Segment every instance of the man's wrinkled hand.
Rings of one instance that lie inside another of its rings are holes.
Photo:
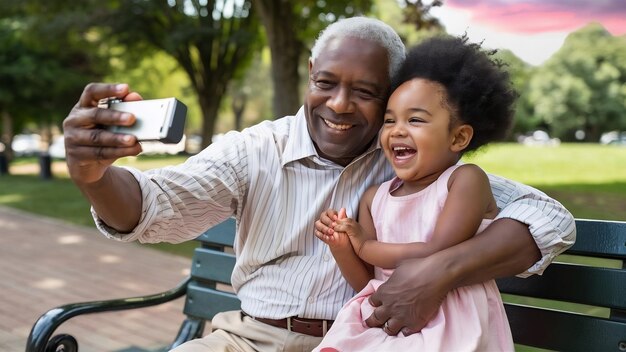
[[[406,261],[396,269],[391,277],[384,283],[377,290],[369,299],[370,304],[375,307],[374,312],[366,319],[366,324],[371,327],[382,327],[388,335],[394,336],[401,332],[406,336],[413,334],[422,330],[437,313],[449,289],[445,285],[446,281],[445,275],[428,263],[428,258],[423,259],[411,259]]]
[[[66,158],[69,174],[75,182],[86,184],[96,182],[102,178],[107,168],[116,160],[122,157],[136,155],[141,152],[141,147],[134,136],[112,133],[105,129],[106,126],[116,125],[131,126],[135,121],[135,117],[131,114],[99,107],[100,100],[113,97],[122,98],[126,101],[141,100],[141,96],[136,93],[130,93],[128,85],[121,84],[92,83],[86,86],[79,100],[63,123]]]

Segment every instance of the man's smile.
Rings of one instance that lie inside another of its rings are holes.
[[[350,129],[354,125],[346,124],[336,124],[328,120],[324,119],[323,120],[327,126],[333,129],[342,131]]]

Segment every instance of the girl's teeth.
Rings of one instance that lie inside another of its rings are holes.
[[[415,155],[416,151],[414,149],[407,147],[393,147],[392,149],[394,153],[395,158],[402,160],[411,158],[411,157]]]

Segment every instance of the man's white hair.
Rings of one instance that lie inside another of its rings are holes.
[[[311,58],[311,62],[314,63],[316,59],[326,46],[329,40],[336,38],[353,37],[371,41],[380,45],[387,51],[389,63],[389,77],[392,78],[399,69],[406,55],[406,49],[401,39],[394,29],[385,23],[377,19],[357,16],[340,20],[331,24],[320,33],[312,49]]]

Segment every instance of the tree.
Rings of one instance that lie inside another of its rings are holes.
[[[272,110],[272,91],[268,88],[268,84],[271,80],[271,67],[269,48],[266,47],[254,55],[253,62],[243,76],[232,81],[228,90],[227,98],[230,108],[222,115],[229,117],[225,122],[223,119],[219,121],[218,126],[223,132],[231,129],[240,130],[250,125],[274,118]],[[233,123],[227,123],[226,121],[233,121]]]
[[[443,5],[438,1],[434,1],[429,5],[424,5],[422,1],[400,0],[376,0],[369,13],[373,17],[378,18],[392,26],[399,35],[404,43],[409,47],[417,44],[424,40],[433,36],[446,34],[445,29],[438,19],[433,17],[430,12],[433,7],[437,7]]]
[[[443,5],[442,0],[433,0],[430,4],[426,4],[421,0],[412,1],[408,0],[404,0],[401,4],[404,19],[403,20],[404,23],[412,25],[416,31],[429,30],[435,29],[437,30],[442,28],[442,25],[439,20],[430,14],[430,10],[434,7],[439,7]]]
[[[11,144],[14,134],[31,123],[48,132],[46,140],[51,143],[50,127],[54,125],[59,126],[85,84],[91,80],[98,80],[107,69],[106,63],[93,54],[93,42],[85,38],[85,34],[74,30],[57,31],[59,21],[50,21],[45,12],[32,11],[29,3],[2,3],[0,21],[0,87],[0,107],[2,142],[9,148],[8,155],[12,158]]]
[[[622,37],[614,37],[598,24],[591,24],[568,35],[562,48],[541,67],[531,79],[529,97],[537,115],[550,127],[553,134],[563,139],[573,139],[574,131],[581,130],[585,132],[585,141],[598,141],[600,136],[604,132],[617,129],[626,129],[626,39]]]
[[[251,11],[250,1],[204,1],[188,0],[176,1],[120,0],[110,2],[109,10],[98,16],[92,24],[104,26],[112,38],[129,50],[141,51],[146,46],[162,50],[175,58],[189,77],[191,85],[197,94],[198,101],[203,117],[202,131],[203,147],[210,144],[220,105],[230,80],[241,74],[250,61],[253,51],[260,47],[259,33],[260,25],[256,17]]]
[[[176,97],[187,106],[187,117],[185,123],[185,134],[199,134],[202,128],[201,113],[197,100],[197,95],[191,86],[187,74],[173,57],[162,51],[157,51],[153,53],[149,52],[137,60],[123,60],[111,59],[111,71],[106,75],[104,80],[108,82],[123,82],[128,83],[132,90],[140,92],[144,99],[149,99],[169,97]]]
[[[530,79],[533,73],[533,67],[526,63],[509,50],[499,50],[494,57],[505,64],[504,68],[509,74],[512,84],[519,96],[517,101],[513,129],[512,134],[524,134],[532,130],[539,128],[542,123],[541,119],[534,114],[534,110],[528,96],[529,86]]]
[[[340,18],[352,16],[366,12],[371,7],[371,1],[367,0],[348,1],[290,0],[255,0],[254,7],[258,12],[264,27],[271,53],[272,66],[273,98],[273,111],[276,118],[294,114],[300,106],[300,76],[299,69],[304,54],[309,52],[309,46],[317,34],[329,24]]]

